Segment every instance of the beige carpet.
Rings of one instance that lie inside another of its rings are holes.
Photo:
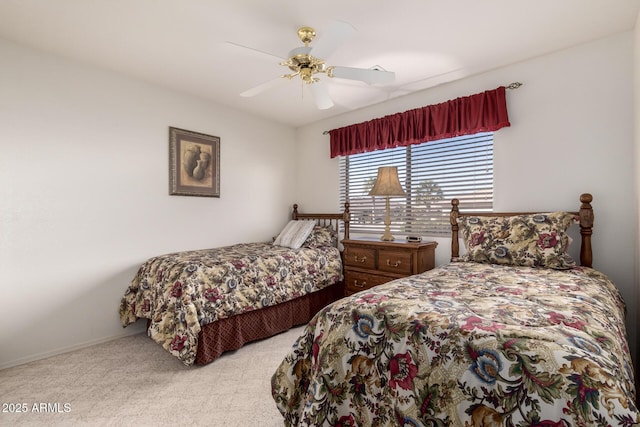
[[[213,363],[200,367],[186,367],[143,333],[0,371],[0,426],[244,426],[283,426],[283,420],[270,395],[270,378],[302,330],[298,327],[268,339],[252,343],[234,352],[227,353]],[[19,408],[26,408],[26,412],[14,413]]]

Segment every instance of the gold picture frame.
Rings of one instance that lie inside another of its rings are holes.
[[[175,195],[209,197],[220,197],[220,141],[219,137],[172,127],[169,127],[169,170],[170,184],[169,195]]]

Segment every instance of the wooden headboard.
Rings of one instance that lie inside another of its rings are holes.
[[[345,202],[343,213],[298,213],[298,204],[293,204],[292,220],[315,220],[320,226],[331,226],[339,233],[340,229],[340,220],[343,224],[344,239],[348,239],[349,237],[350,214],[349,207],[349,202]],[[336,243],[339,248],[340,239]]]
[[[580,265],[587,267],[592,267],[592,252],[591,239],[594,216],[591,204],[593,199],[592,195],[588,193],[583,193],[580,197],[581,206],[578,212],[570,212],[579,216],[579,221],[581,238],[580,255]],[[463,216],[508,216],[534,214],[540,212],[512,212],[508,213],[486,212],[467,212],[461,213],[459,210],[459,200],[454,198],[451,201],[452,206],[450,214],[450,220],[452,233],[451,252],[452,259],[459,257],[459,239],[457,218]]]

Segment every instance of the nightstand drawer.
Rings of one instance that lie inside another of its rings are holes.
[[[412,259],[411,252],[404,251],[380,249],[378,252],[378,270],[388,272],[407,275],[411,275],[412,269],[411,263]]]
[[[396,279],[423,272],[434,268],[436,242],[383,241],[375,238],[360,238],[356,239],[342,239],[345,283],[345,296],[350,295]]]
[[[350,271],[346,271],[345,276],[345,288],[347,292],[358,292],[387,282],[394,279],[392,277],[388,277],[365,273]]]
[[[369,269],[375,269],[375,263],[376,253],[375,249],[356,247],[347,247],[344,251],[344,264],[347,266]]]

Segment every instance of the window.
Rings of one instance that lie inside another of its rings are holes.
[[[407,196],[390,198],[391,232],[397,235],[443,235],[451,233],[449,215],[452,198],[458,198],[466,210],[491,211],[493,204],[493,133],[480,133],[407,146],[340,157],[340,205],[349,200],[351,216],[350,230],[356,233],[380,233],[384,232],[385,198],[367,196],[375,182],[378,166],[398,166],[398,176]]]

